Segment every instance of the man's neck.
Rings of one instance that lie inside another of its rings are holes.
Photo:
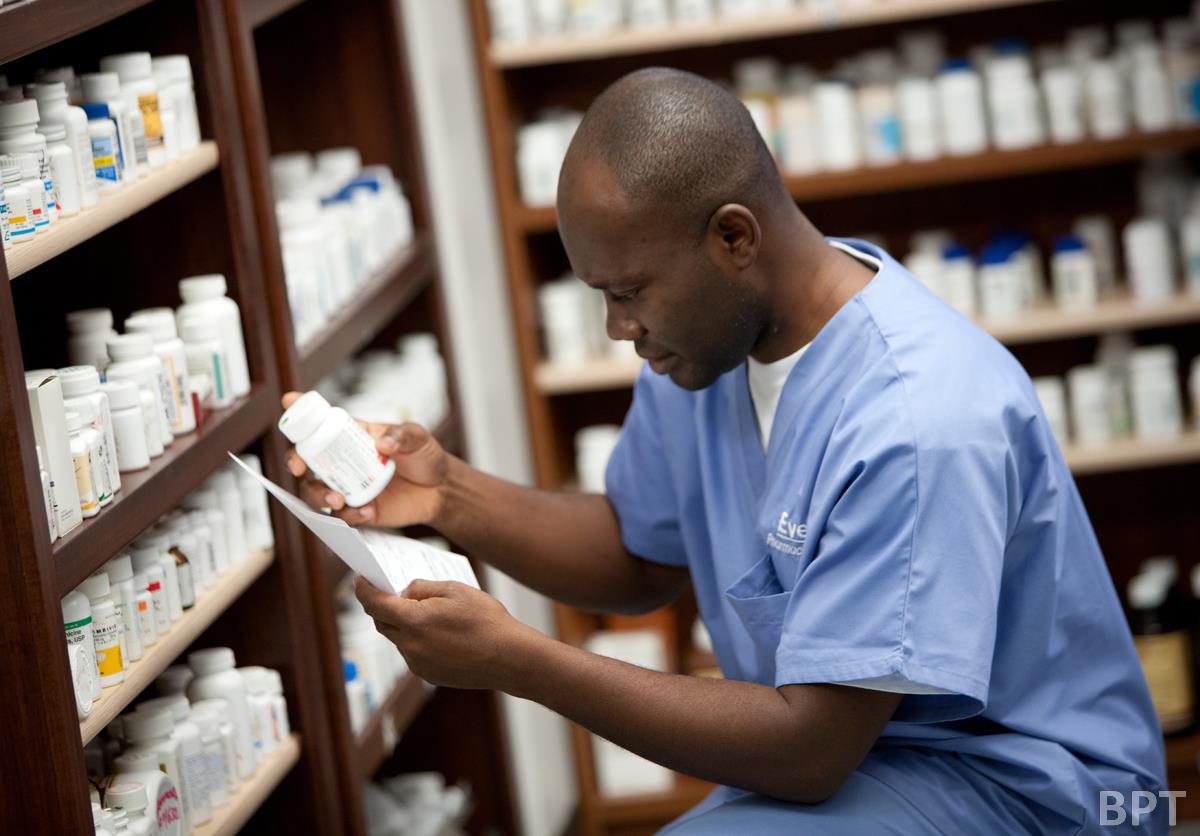
[[[787,357],[809,343],[842,307],[869,283],[875,274],[859,261],[834,247],[797,211],[790,229],[774,236],[780,246],[763,261],[769,285],[766,289],[772,315],[767,327],[751,354],[758,362],[768,363]]]

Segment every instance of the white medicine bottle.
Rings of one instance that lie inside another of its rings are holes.
[[[132,381],[114,381],[100,385],[101,391],[108,397],[115,450],[115,460],[119,473],[142,470],[149,466],[150,458],[146,427],[137,385]]]
[[[118,684],[124,680],[124,661],[121,653],[123,629],[111,592],[108,577],[103,571],[88,577],[78,589],[88,597],[92,609],[93,631],[97,665],[100,676],[100,684],[102,688]]]
[[[101,444],[99,434],[86,425],[81,415],[76,412],[66,412],[66,424],[70,437],[70,454],[72,461],[82,517],[91,518],[99,513],[101,505],[111,501],[111,495],[108,491],[106,471],[100,450]]]
[[[235,668],[236,661],[233,651],[227,647],[215,647],[191,652],[188,657],[188,664],[196,675],[187,688],[187,697],[191,702],[219,698],[228,702],[228,714],[235,728],[236,760],[239,776],[244,779],[254,773],[257,766],[252,736],[249,704],[244,679]]]
[[[390,481],[395,471],[395,463],[377,452],[373,438],[344,410],[332,406],[318,392],[310,391],[303,395],[285,411],[279,422],[279,429],[295,446],[297,452],[318,478],[345,497],[346,504],[351,507],[360,507],[374,500]]]
[[[180,279],[179,292],[184,304],[177,309],[176,313],[179,329],[183,329],[185,321],[195,316],[209,319],[216,324],[228,363],[230,390],[235,398],[248,394],[250,390],[250,380],[239,307],[236,302],[227,296],[227,283],[224,275],[218,274],[206,274]]]
[[[147,799],[145,786],[142,782],[126,779],[108,787],[105,797],[106,802],[111,808],[123,810],[127,816],[127,831],[133,836],[148,836],[152,833],[151,824],[146,814]]]
[[[177,335],[175,317],[170,308],[161,307],[138,310],[124,320],[127,333],[148,333],[154,341],[154,349],[163,364],[164,377],[174,405],[174,418],[170,428],[175,435],[187,434],[196,428],[195,414],[192,400],[184,345]]]
[[[152,337],[148,334],[135,332],[112,337],[107,342],[108,352],[112,362],[106,370],[106,379],[121,379],[136,380],[141,388],[157,400],[157,419],[159,436],[164,447],[170,445],[174,437],[171,427],[176,421],[177,404],[173,394],[172,384],[168,382],[162,361],[155,351]]]
[[[54,185],[56,206],[60,216],[69,216],[80,212],[82,195],[74,151],[66,138],[66,130],[62,125],[50,124],[37,130],[47,138],[50,177]]]
[[[35,232],[31,211],[31,202],[28,190],[23,184],[20,167],[8,158],[0,158],[0,178],[3,182],[4,196],[4,203],[7,208],[5,226],[8,238],[14,244],[33,240]]]
[[[64,404],[68,410],[79,412],[86,424],[101,435],[101,452],[111,494],[119,491],[121,486],[112,419],[108,396],[102,391],[98,372],[94,367],[87,365],[66,367],[58,370],[58,375],[63,387]]]
[[[90,698],[94,700],[100,696],[101,688],[97,669],[91,604],[86,595],[77,589],[62,597],[61,604],[65,635],[68,647],[77,646],[81,651],[85,666],[89,668],[93,674]]]

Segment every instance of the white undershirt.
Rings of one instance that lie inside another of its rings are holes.
[[[747,357],[747,375],[751,399],[755,410],[762,447],[766,451],[778,405],[787,380],[793,368],[808,348],[808,343],[792,354],[771,363],[762,363],[751,357]],[[913,682],[897,672],[889,675],[845,682],[840,684],[872,690],[908,694],[950,694],[954,692]],[[846,253],[876,273],[882,268],[880,259],[837,241],[829,241],[830,245]]]

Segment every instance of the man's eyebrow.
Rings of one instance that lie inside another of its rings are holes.
[[[636,273],[610,279],[584,279],[584,283],[597,290],[606,290],[616,287],[625,287],[639,283],[645,279],[645,273]]]

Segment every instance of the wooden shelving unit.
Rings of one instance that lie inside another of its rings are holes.
[[[366,725],[356,736],[358,770],[364,781],[370,779],[376,772],[432,695],[435,688],[416,676],[406,673],[400,679],[382,705],[374,712]]]
[[[1012,35],[1037,45],[1059,39],[1074,25],[1111,25],[1126,15],[1075,0],[1046,3],[939,0],[855,4],[834,18],[813,13],[816,3],[779,15],[586,38],[537,39],[523,44],[491,44],[486,0],[472,0],[475,45],[486,118],[537,485],[548,490],[566,487],[574,477],[572,436],[588,424],[620,422],[642,361],[602,358],[569,368],[546,363],[539,337],[537,289],[570,268],[557,234],[555,207],[529,206],[521,200],[516,165],[516,129],[554,106],[583,110],[597,93],[623,74],[647,66],[670,66],[727,79],[734,61],[768,54],[785,64],[801,60],[823,70],[857,51],[894,44],[898,32],[933,27],[946,33],[948,55],[964,55],[972,46]],[[1152,133],[958,157],[783,177],[791,194],[819,228],[837,236],[869,231],[882,238],[894,256],[905,255],[913,231],[942,227],[976,249],[1001,228],[1026,227],[1044,250],[1080,216],[1101,211],[1120,226],[1136,214],[1136,168],[1146,156],[1164,153],[1193,154],[1200,148],[1200,129],[1187,127]],[[1174,441],[1154,443],[1128,439],[1099,448],[1069,447],[1065,450],[1119,590],[1150,552],[1194,556],[1195,508],[1182,499],[1196,477],[1198,435],[1193,431]],[[1185,365],[1200,351],[1200,299],[1180,296],[1160,305],[1140,306],[1119,295],[1088,311],[1030,310],[1013,321],[981,323],[1036,375],[1063,374],[1069,367],[1093,361],[1094,348],[1086,338],[1122,330],[1174,345]],[[591,834],[651,832],[696,802],[706,787],[681,777],[672,791],[643,799],[606,799],[598,794],[591,762],[590,736],[574,728],[573,742],[581,795],[581,832]],[[572,641],[608,624],[604,619],[558,607],[559,636]],[[682,641],[694,612],[694,602],[678,605],[663,616],[673,641]],[[1183,743],[1194,779],[1197,740]],[[1150,16],[1187,13],[1182,0]]]
[[[30,79],[37,67],[69,64],[86,73],[110,52],[143,48],[154,54],[185,53],[191,60],[204,141],[197,149],[104,197],[96,207],[55,223],[44,237],[6,252],[0,262],[0,521],[6,548],[0,564],[0,603],[14,621],[0,641],[5,662],[24,673],[7,693],[13,716],[0,782],[20,804],[0,804],[0,833],[91,833],[88,785],[82,747],[139,698],[156,676],[195,646],[228,645],[241,665],[259,664],[280,670],[295,735],[195,834],[235,834],[241,828],[365,835],[361,784],[388,756],[382,735],[359,741],[347,730],[340,660],[328,589],[316,590],[312,545],[299,525],[272,502],[275,550],[254,553],[235,565],[138,660],[127,665],[125,682],[105,690],[82,723],[75,713],[59,598],[136,538],[239,450],[259,453],[268,479],[287,485],[286,442],[274,429],[284,388],[308,386],[366,346],[393,343],[400,333],[433,329],[447,346],[437,269],[397,1],[387,0],[202,0],[19,0],[0,6],[0,69],[14,85]],[[178,304],[176,281],[185,275],[222,272],[241,311],[252,383],[251,393],[172,444],[146,471],[124,474],[117,500],[53,545],[47,533],[23,369],[65,366],[63,315],[76,307],[109,306],[120,323],[134,308]],[[293,150],[291,144],[312,150],[347,144],[359,146],[367,163],[389,163],[411,202],[417,234],[368,284],[304,353],[294,346],[268,176],[270,150]],[[401,729],[420,707],[410,681],[394,694],[374,726]],[[325,57],[319,66],[300,60],[306,38]],[[441,429],[461,454],[457,415]],[[371,84],[347,83],[364,65],[371,67]],[[512,816],[473,827],[490,825],[512,833]],[[489,792],[508,793],[507,777],[499,774]],[[460,746],[494,748],[492,741],[473,739]]]
[[[253,776],[244,782],[238,790],[231,794],[228,804],[215,810],[212,820],[193,828],[193,836],[234,836],[239,833],[250,819],[299,761],[301,753],[300,735],[293,734],[264,762],[259,765]]]
[[[100,699],[93,703],[90,715],[80,723],[80,732],[84,745],[96,736],[169,666],[218,618],[264,573],[275,558],[272,550],[260,550],[251,554],[221,577],[216,586],[207,590],[154,645],[146,648],[141,659],[127,664],[124,682],[103,691]]]
[[[102,198],[97,205],[76,215],[60,219],[42,236],[26,244],[12,248],[5,253],[10,280],[21,275],[160,201],[164,197],[216,169],[219,163],[219,153],[215,142],[209,140],[164,166]]]
[[[59,593],[65,595],[121,548],[176,505],[179,499],[204,480],[226,451],[242,450],[272,426],[278,411],[278,400],[261,385],[228,409],[214,413],[206,424],[196,432],[179,438],[145,470],[122,475],[122,488],[115,496],[112,504],[55,543],[53,549]]]
[[[1046,173],[1090,168],[1127,162],[1155,153],[1192,150],[1200,146],[1200,128],[1181,128],[1152,133],[1135,133],[1115,139],[1094,139],[1068,144],[1048,144],[1021,150],[991,150],[978,154],[956,157],[943,157],[929,162],[905,162],[883,166],[865,167],[843,172],[826,172],[804,175],[785,174],[784,179],[793,197],[801,204],[835,199],[859,197],[916,190],[948,185],[960,185]],[[528,234],[556,231],[555,208],[521,205],[516,214],[517,221]]]
[[[672,25],[645,31],[627,29],[601,36],[538,38],[522,44],[499,44],[491,46],[488,52],[493,66],[507,69],[597,60],[619,56],[657,53],[810,33],[835,28],[846,28],[913,21],[948,14],[961,14],[1047,0],[903,0],[899,2],[864,3],[841,9],[821,10],[816,4],[773,14],[761,14],[743,19],[718,18],[703,24]]]

